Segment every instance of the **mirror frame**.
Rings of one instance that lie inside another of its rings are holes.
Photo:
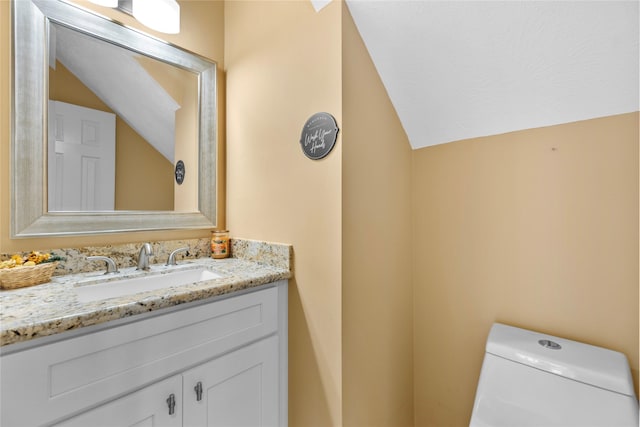
[[[11,177],[11,238],[61,236],[178,229],[208,229],[216,227],[216,186],[217,120],[216,63],[193,53],[76,6],[59,1],[43,0],[12,0],[12,48],[12,104]],[[198,212],[146,211],[73,212],[47,212],[47,198],[46,169],[48,77],[48,36],[51,21],[170,64],[199,74],[199,119]]]

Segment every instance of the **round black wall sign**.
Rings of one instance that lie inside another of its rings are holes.
[[[183,183],[185,175],[185,166],[183,161],[179,160],[176,164],[175,169],[175,179],[177,184],[180,185]]]
[[[337,135],[339,130],[336,122],[333,116],[327,113],[321,112],[313,115],[307,120],[303,128],[300,140],[301,147],[305,155],[311,159],[318,160],[323,158],[328,155],[333,148],[337,139]]]

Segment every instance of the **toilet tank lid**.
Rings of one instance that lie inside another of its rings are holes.
[[[626,357],[622,353],[603,348],[498,323],[492,326],[486,345],[486,352],[539,369],[577,381],[626,395],[635,396],[632,378]]]

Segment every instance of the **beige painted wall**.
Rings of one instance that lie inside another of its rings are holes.
[[[171,170],[169,174],[170,184],[173,188],[172,209],[184,212],[198,211],[198,185],[196,169],[198,162],[198,111],[199,91],[197,74],[150,59],[141,55],[137,59],[140,63],[163,87],[181,107],[175,112],[175,125],[174,160],[184,160],[185,165],[189,165],[182,184],[175,183],[174,174],[174,164],[169,163]]]
[[[342,375],[341,213],[342,197],[341,186],[343,141],[340,133],[334,150],[325,159],[313,161],[304,156],[299,143],[302,127],[309,116],[318,111],[330,112],[342,128],[340,1],[333,2],[317,14],[309,1],[228,1],[225,6],[225,61],[227,73],[228,226],[232,235],[270,241],[293,243],[295,278],[289,282],[289,417],[291,426],[322,427],[341,425]]]
[[[492,322],[497,321],[610,348],[625,353],[632,366],[637,390],[638,368],[638,197],[638,114],[635,113],[457,142],[418,150],[413,153],[413,253],[415,336],[415,409],[417,426],[468,426],[487,335]]]
[[[0,70],[0,252],[11,252],[104,244],[110,244],[156,240],[184,239],[210,236],[209,230],[127,233],[108,235],[78,237],[14,240],[9,238],[10,176],[9,164],[10,148],[10,89],[11,85],[10,66],[11,62],[10,43],[11,26],[9,1],[0,1]],[[76,0],[84,7],[95,10],[105,15],[211,59],[218,63],[218,105],[224,105],[225,99],[224,52],[224,1],[180,1],[182,26],[180,34],[172,35],[156,33],[143,27],[132,18],[120,12],[94,5],[86,1]],[[226,163],[222,162],[217,172],[218,210],[219,225],[226,227],[225,186]],[[221,108],[218,117],[218,154],[223,160],[225,155],[225,114]]]
[[[347,9],[345,5],[342,24],[343,98],[342,241],[342,257],[343,426],[396,427],[413,425],[413,328],[411,262],[411,150],[409,142],[372,62]]]

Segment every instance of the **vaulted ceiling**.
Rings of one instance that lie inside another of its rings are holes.
[[[639,87],[639,15],[639,1],[455,1],[405,0],[346,0],[347,5],[414,149],[458,140],[638,111]],[[327,0],[314,0],[317,10]]]

